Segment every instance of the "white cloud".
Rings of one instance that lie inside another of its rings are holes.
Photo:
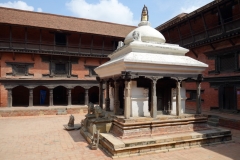
[[[23,10],[34,11],[34,7],[33,6],[29,6],[28,4],[23,1],[16,1],[12,2],[11,1],[4,3],[0,3],[0,6],[3,7],[12,8],[19,9]],[[37,9],[38,12],[42,12],[42,9],[40,8]]]
[[[214,0],[203,0],[199,1],[185,0],[185,3],[181,5],[181,7],[180,11],[185,13],[189,13],[197,9],[210,2]]]
[[[191,6],[184,8],[182,6],[181,10],[181,13],[189,13],[199,8],[201,6],[196,7],[198,6]]]
[[[84,0],[70,0],[70,2],[66,3],[67,8],[77,16],[82,18],[93,19],[98,20],[111,22],[125,24],[132,25],[136,25],[137,21],[133,19],[133,14],[129,8],[116,0],[99,0],[99,2],[94,4],[88,3]]]
[[[37,12],[42,12],[42,9],[41,8],[37,8]]]

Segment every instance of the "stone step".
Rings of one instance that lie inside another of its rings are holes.
[[[217,122],[208,121],[207,123],[208,125],[216,127],[219,126],[219,123]]]
[[[179,149],[189,148],[198,146],[202,146],[215,144],[224,143],[232,140],[231,131],[223,129],[212,128],[212,129],[205,130],[194,132],[190,132],[170,134],[167,135],[155,136],[141,138],[121,139],[116,137],[109,133],[100,133],[100,143],[104,151],[105,151],[109,154],[114,158],[122,157],[127,156],[140,155],[153,152],[155,153],[162,152]]]
[[[218,118],[219,120],[219,116],[217,115],[209,115],[209,118]]]
[[[218,123],[219,122],[219,118],[211,118],[213,117],[207,119],[209,120],[207,121],[216,122]]]

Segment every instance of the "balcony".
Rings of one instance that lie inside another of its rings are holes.
[[[240,18],[236,16],[230,18],[234,20],[232,20],[229,22],[224,23],[223,25],[219,24],[211,24],[211,27],[209,27],[205,30],[206,29],[202,29],[197,31],[193,31],[193,33],[192,34],[182,35],[181,39],[178,39],[180,38],[171,41],[177,44],[179,44],[182,46],[187,46],[201,41],[208,40],[211,38],[214,38],[222,35],[226,35],[230,33],[235,32],[240,29]]]
[[[27,41],[23,39],[14,39],[10,40],[10,38],[6,39],[0,37],[0,50],[5,51],[14,51],[26,53],[50,54],[61,55],[79,56],[88,57],[107,57],[107,55],[114,51],[113,47],[109,47],[85,45],[67,44],[69,45],[56,45],[52,42],[44,41],[40,43],[39,41]]]

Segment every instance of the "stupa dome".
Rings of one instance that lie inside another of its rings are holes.
[[[124,42],[126,46],[128,44],[135,40],[142,41],[142,42],[155,43],[165,43],[166,41],[164,37],[159,31],[155,29],[150,26],[150,22],[148,20],[148,11],[146,6],[145,5],[142,11],[142,16],[141,21],[138,26],[138,28],[137,28],[132,31],[126,36]]]

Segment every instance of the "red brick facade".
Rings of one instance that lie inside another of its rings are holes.
[[[222,110],[226,110],[239,111],[240,107],[240,29],[240,6],[239,1],[233,0],[222,0],[218,1],[214,1],[188,14],[182,14],[157,27],[157,29],[165,36],[167,43],[175,43],[189,49],[189,52],[185,55],[208,64],[208,68],[203,72],[204,79],[201,90],[202,106],[202,110],[209,110],[215,108]],[[187,95],[186,108],[191,109],[196,109],[196,104],[195,99],[191,99],[191,92],[196,91],[196,85],[193,81],[186,84]]]
[[[0,12],[4,18],[0,20],[0,107],[15,106],[64,105],[71,105],[88,104],[89,101],[98,102],[98,83],[93,69],[109,60],[107,56],[116,49],[118,41],[123,41],[124,37],[135,27],[91,20],[40,13],[31,12],[4,8],[0,8]],[[45,23],[37,25],[43,18]],[[26,20],[21,20],[23,15]],[[73,110],[68,112],[74,113]],[[33,20],[36,23],[32,24]],[[69,25],[70,20],[72,25]]]

